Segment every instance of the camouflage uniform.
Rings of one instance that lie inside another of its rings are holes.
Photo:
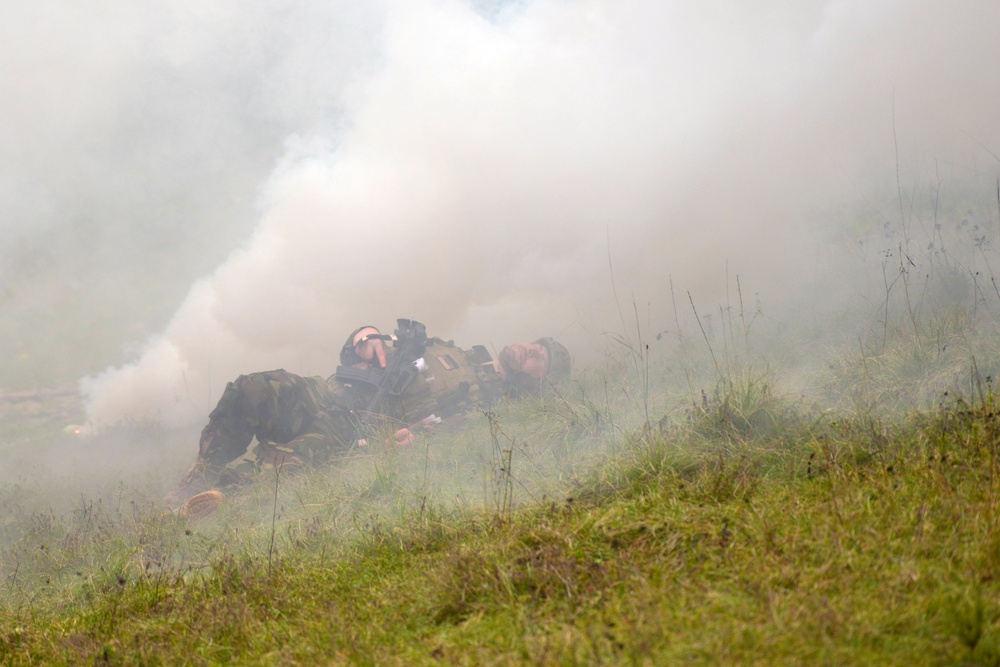
[[[318,464],[328,459],[334,451],[346,449],[349,445],[343,438],[350,436],[352,430],[348,413],[337,401],[336,386],[321,377],[303,377],[280,369],[240,376],[228,384],[217,406],[209,416],[209,422],[202,431],[199,447],[199,459],[220,468],[244,455],[255,436],[258,442],[258,461],[264,463],[276,452],[284,452],[303,462]]]
[[[172,505],[211,487],[232,482],[263,467],[301,463],[317,465],[349,450],[362,438],[373,436],[390,440],[397,429],[431,424],[466,411],[476,404],[488,405],[511,390],[491,365],[492,358],[484,347],[478,346],[466,352],[451,342],[433,338],[426,340],[420,371],[399,396],[389,396],[369,411],[376,389],[372,384],[335,375],[328,378],[299,376],[281,369],[242,375],[228,384],[201,435],[197,462],[176,490],[164,500]],[[342,366],[364,371],[370,367],[354,354],[352,333],[341,353]],[[226,469],[228,464],[244,456],[255,437],[258,444],[254,447],[255,461]],[[389,360],[397,350],[389,349]]]

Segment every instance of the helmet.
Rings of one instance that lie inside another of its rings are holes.
[[[570,354],[567,348],[550,337],[544,337],[534,342],[542,345],[547,349],[549,362],[545,379],[553,383],[557,383],[567,379],[570,377],[572,363]]]

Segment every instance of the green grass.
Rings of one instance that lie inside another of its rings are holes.
[[[1000,414],[991,396],[873,425],[861,417],[805,419],[753,379],[725,385],[715,397],[658,429],[632,429],[616,456],[589,458],[559,492],[522,502],[504,514],[484,488],[482,502],[447,503],[416,470],[420,451],[384,452],[343,462],[335,475],[316,472],[265,479],[233,496],[217,517],[196,523],[155,511],[152,503],[98,499],[62,513],[53,510],[22,516],[3,553],[0,653],[7,664],[613,664],[1000,664],[1000,478]],[[597,427],[577,422],[582,407],[548,400],[511,409],[512,439],[520,438],[519,428],[548,430],[552,446],[533,452],[536,460],[573,458],[560,439],[581,440]],[[443,435],[429,477],[458,464],[456,444]],[[544,492],[524,460],[525,489],[515,487],[515,497]],[[272,518],[277,518],[275,548],[270,550]]]

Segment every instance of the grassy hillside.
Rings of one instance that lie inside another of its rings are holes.
[[[595,406],[584,424],[586,403],[550,396],[461,431],[405,452],[386,451],[344,462],[334,472],[280,473],[234,495],[215,518],[193,521],[155,510],[155,491],[121,487],[95,499],[83,497],[67,510],[30,508],[31,480],[5,488],[6,523],[0,615],[0,651],[6,664],[613,664],[1000,664],[1000,533],[998,529],[1000,414],[987,379],[984,392],[892,421],[871,414],[817,415],[772,394],[763,378],[721,381],[719,391],[655,426],[622,432],[600,422]],[[489,473],[477,481],[482,497],[452,480],[447,500],[432,479],[464,465],[457,453],[480,437],[500,455],[471,465]],[[526,433],[546,433],[546,447],[533,450],[505,431],[506,419]],[[561,482],[532,480],[533,471],[565,470]],[[620,439],[617,453],[587,448],[600,439]],[[162,437],[137,425],[133,433]]]

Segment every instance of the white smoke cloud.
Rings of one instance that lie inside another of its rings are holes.
[[[167,326],[134,361],[84,380],[90,421],[103,424],[125,416],[159,418],[174,426],[204,419],[226,381],[243,372],[279,367],[307,374],[332,374],[341,341],[357,324],[391,325],[395,317],[417,317],[436,335],[495,345],[555,333],[584,350],[589,334],[618,327],[611,277],[618,295],[658,311],[652,317],[667,320],[669,282],[713,299],[732,271],[766,295],[795,292],[816,257],[810,243],[822,236],[809,214],[859,185],[889,186],[898,168],[934,159],[959,171],[987,146],[1000,153],[995,115],[1000,99],[994,68],[1000,45],[988,31],[1000,18],[997,3],[974,0],[947,7],[928,2],[785,1],[759,6],[741,2],[545,1],[504,4],[496,16],[485,16],[459,0],[413,0],[382,7],[359,28],[375,46],[372,57],[330,74],[310,63],[330,54],[323,39],[280,42],[298,49],[282,68],[268,70],[271,113],[315,102],[301,92],[304,79],[337,98],[315,100],[318,108],[339,108],[338,122],[323,122],[317,114],[287,112],[303,123],[266,187],[264,211],[251,237],[209,276],[196,283]],[[224,16],[183,14],[200,29],[171,44],[176,59],[197,59],[235,8]]]

